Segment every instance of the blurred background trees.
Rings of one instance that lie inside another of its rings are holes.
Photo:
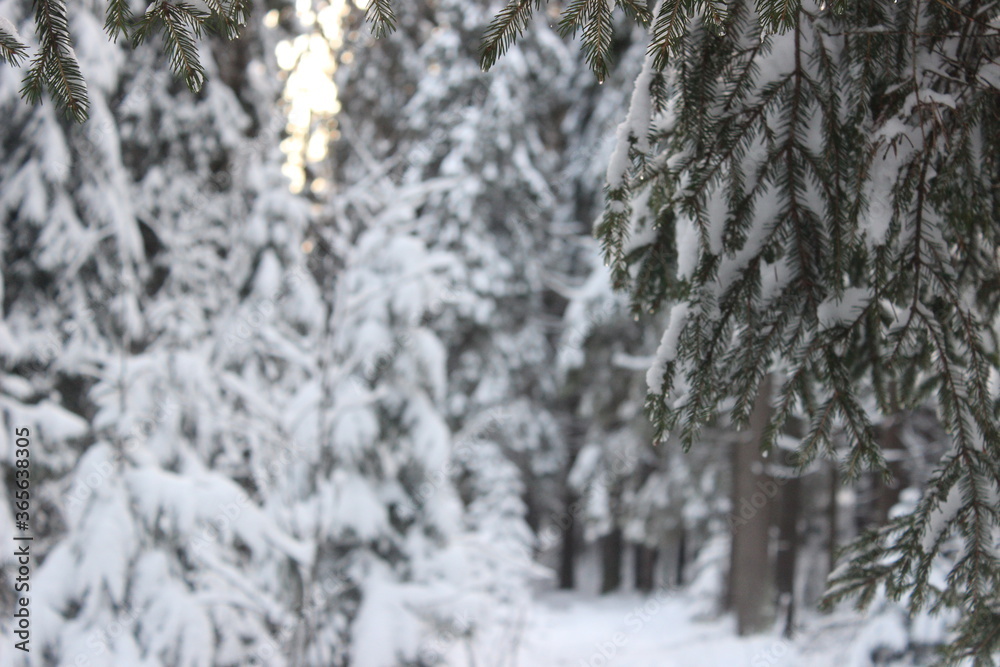
[[[683,589],[705,617],[733,613],[737,633],[781,632],[788,637],[826,631],[815,611],[841,546],[914,510],[950,444],[928,395],[884,416],[866,402],[865,414],[890,476],[864,471],[846,485],[845,465],[856,450],[844,430],[829,428],[827,457],[807,460],[795,453],[815,433],[804,411],[790,411],[781,429],[770,428],[779,376],[727,376],[721,410],[697,431],[651,423],[644,410],[663,331],[672,326],[673,276],[705,260],[671,212],[673,121],[694,123],[668,97],[697,76],[671,83],[650,76],[649,32],[617,11],[611,31],[567,41],[558,34],[559,6],[538,13],[488,74],[481,71],[481,36],[499,8],[486,2],[393,4],[393,36],[374,40],[362,9],[340,2],[258,6],[236,42],[206,35],[198,50],[206,81],[193,92],[156,40],[132,48],[107,41],[101,2],[74,9],[68,23],[87,90],[88,123],[77,124],[49,101],[29,107],[19,99],[21,71],[0,68],[0,104],[9,121],[0,131],[0,208],[3,252],[0,399],[6,434],[26,424],[39,434],[32,460],[33,521],[39,564],[34,591],[35,664],[340,665],[442,665],[460,646],[468,662],[512,658],[534,595],[550,587],[594,595]],[[923,664],[956,615],[912,614],[880,591],[873,602],[883,635],[854,633],[854,650],[876,664]],[[962,554],[959,543],[943,541],[928,578],[939,588]],[[622,122],[642,81],[654,98],[648,128]],[[23,35],[32,35],[33,15],[24,3],[2,0],[0,12]],[[700,54],[722,73],[712,36],[697,26],[686,64]],[[609,164],[622,166],[630,195],[603,192]],[[5,492],[13,480],[13,441],[0,439]],[[781,52],[787,39],[756,34],[741,14],[741,31]],[[17,533],[9,504],[1,504],[0,538]],[[12,608],[10,577],[4,573],[0,602]],[[617,247],[606,242],[615,224],[627,225]],[[591,232],[604,215],[605,247]],[[303,103],[312,85],[324,99]],[[631,277],[631,295],[612,289]],[[320,79],[295,78],[309,65]]]

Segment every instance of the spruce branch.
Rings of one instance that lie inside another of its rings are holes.
[[[247,3],[243,0],[236,0],[228,4],[223,0],[205,0],[205,4],[209,7],[211,16],[207,19],[211,22],[213,30],[225,38],[230,40],[237,37],[246,20]]]
[[[393,0],[369,0],[365,13],[365,20],[371,24],[373,32],[377,38],[382,38],[390,34],[396,30],[397,20],[393,7]]]
[[[27,47],[19,41],[16,31],[13,25],[4,18],[0,17],[0,60],[14,67],[19,67],[27,58]]]
[[[613,35],[613,7],[619,7],[627,17],[643,26],[648,26],[651,20],[651,14],[646,4],[630,0],[605,0],[571,0],[561,14],[558,31],[564,36],[573,36],[582,31],[583,35],[583,51],[585,59],[599,82],[603,82],[608,73]]]
[[[558,26],[560,34],[564,37],[575,36],[579,30],[583,27],[589,6],[591,0],[570,0],[562,14]]]
[[[646,3],[635,0],[615,0],[615,4],[624,12],[626,16],[644,27],[648,26],[652,19],[652,15]]]
[[[721,35],[727,18],[727,3],[723,0],[701,0],[698,7],[709,25],[715,28],[715,29]]]
[[[611,268],[613,286],[617,289],[624,289],[629,283],[629,269],[624,247],[628,237],[632,211],[629,202],[629,194],[627,186],[608,191],[606,195],[608,204],[600,222],[595,229],[595,235],[601,242],[606,264]]]
[[[205,71],[200,60],[195,40],[204,34],[205,23],[210,15],[185,2],[172,3],[165,0],[155,0],[137,24],[133,36],[133,44],[137,45],[143,42],[158,28],[162,29],[166,51],[172,68],[176,74],[184,79],[191,92],[198,92],[204,83]]]
[[[686,30],[686,26],[692,2],[685,0],[663,0],[656,17],[649,48],[649,53],[654,55],[654,65],[658,70],[666,67],[670,55],[678,45]]]
[[[583,30],[583,50],[585,59],[597,78],[599,83],[603,83],[608,73],[613,35],[612,14],[612,7],[609,0],[588,0],[587,18]]]
[[[252,0],[231,0],[228,17],[232,24],[237,30],[247,25],[251,17],[253,4]],[[236,38],[237,34],[235,30],[232,34],[232,38]]]
[[[766,447],[791,417],[804,417],[809,427],[800,442],[799,467],[822,454],[834,456],[834,442],[847,439],[847,457],[836,454],[849,478],[867,470],[888,472],[869,404],[888,416],[936,400],[939,421],[951,439],[954,454],[943,460],[916,509],[853,544],[830,588],[830,601],[852,597],[863,607],[881,590],[911,609],[957,607],[963,612],[948,654],[992,665],[998,644],[1000,505],[1000,401],[991,394],[990,377],[1000,369],[995,313],[1000,301],[996,188],[1000,174],[996,80],[975,75],[984,62],[995,63],[999,45],[991,27],[968,20],[933,3],[831,3],[824,11],[801,11],[798,2],[779,0],[729,4],[724,35],[711,32],[705,4],[665,0],[656,11],[649,53],[673,82],[671,91],[658,92],[652,108],[667,110],[666,97],[674,94],[671,140],[650,136],[651,148],[631,154],[632,170],[608,204],[599,230],[607,259],[627,265],[613,272],[638,296],[675,290],[690,312],[681,331],[646,403],[658,440],[677,435],[686,449],[695,443],[700,429],[724,411],[736,426],[744,422],[762,374],[774,373],[776,407],[764,438]],[[642,253],[619,254],[615,244],[630,231],[620,214],[642,217],[640,194],[651,188],[676,193],[666,206],[690,221],[698,242],[682,251],[698,255],[693,268],[655,283],[640,265]],[[761,277],[779,264],[787,274],[765,293]],[[934,586],[931,572],[944,562],[950,569],[945,585]],[[977,16],[974,4],[948,1],[966,16]],[[671,170],[640,170],[659,161],[673,164]],[[763,33],[795,30],[781,40]]]
[[[535,11],[541,9],[544,0],[509,0],[508,4],[495,16],[485,31],[480,48],[480,65],[484,71],[488,71],[526,29]]]
[[[207,13],[187,3],[155,0],[137,22],[126,0],[107,0],[104,28],[112,42],[123,36],[137,46],[159,29],[163,31],[165,46],[172,69],[184,79],[191,90],[197,92],[205,81],[205,71],[200,62],[196,41],[210,26],[227,39],[235,38],[249,19],[252,0],[206,0]],[[64,0],[34,0],[34,20],[39,47],[23,79],[20,95],[30,103],[39,103],[46,90],[67,114],[78,122],[86,120],[89,106],[85,81],[73,50]],[[26,57],[26,51],[9,22],[0,20],[0,60],[18,67]]]
[[[957,638],[944,652],[941,664],[954,665],[966,657],[976,660],[975,664],[994,665],[991,658],[996,652],[995,624],[998,620],[995,592],[1000,584],[1000,561],[995,550],[996,528],[1000,523],[1000,507],[987,489],[1000,483],[993,463],[982,453],[959,446],[930,481],[928,492],[912,513],[894,519],[886,526],[864,534],[841,551],[837,560],[842,563],[832,574],[821,606],[827,609],[852,596],[860,610],[867,607],[881,586],[892,600],[907,595],[909,608],[914,612],[927,607],[960,606],[964,613],[956,628]],[[930,582],[934,564],[956,536],[968,545],[950,573],[946,591],[936,587]]]
[[[134,22],[134,16],[130,8],[129,0],[108,0],[108,5],[106,9],[104,29],[113,41],[117,41],[119,35],[129,38],[129,29]]]
[[[800,8],[800,0],[757,0],[756,5],[762,28],[768,32],[781,32],[793,28],[796,23],[796,15]]]
[[[30,103],[35,104],[41,101],[43,91],[47,89],[67,115],[79,122],[86,120],[89,108],[86,85],[72,46],[64,0],[33,0],[36,34],[39,44],[39,51],[33,59],[22,83],[21,95]]]

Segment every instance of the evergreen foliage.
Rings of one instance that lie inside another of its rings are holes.
[[[109,0],[105,9],[105,33],[115,42],[119,36],[131,37],[134,48],[160,32],[173,70],[194,93],[202,89],[205,78],[205,71],[198,54],[198,43],[207,33],[218,34],[228,39],[236,38],[249,19],[250,0],[206,0],[207,11],[184,1],[154,0],[137,19],[128,0]],[[31,104],[40,103],[46,90],[68,117],[80,122],[86,121],[89,111],[87,88],[73,46],[74,39],[70,26],[71,18],[64,0],[33,0],[35,33],[37,45],[24,79],[20,95]],[[20,67],[30,50],[6,18],[0,16],[0,60],[14,67]],[[380,21],[392,25],[386,18],[379,16]]]
[[[660,438],[674,431],[688,448],[722,409],[744,427],[764,375],[775,373],[775,409],[763,444],[769,448],[791,416],[808,421],[798,460],[804,466],[844,436],[850,446],[843,463],[849,477],[887,467],[874,435],[875,414],[891,415],[934,399],[953,444],[914,510],[851,545],[832,581],[829,603],[856,593],[862,607],[882,585],[891,598],[906,598],[911,609],[957,605],[963,612],[946,660],[967,656],[987,665],[1000,646],[998,534],[1000,530],[1000,433],[994,387],[998,361],[994,317],[1000,296],[1000,269],[996,263],[1000,124],[1000,32],[994,7],[976,2],[689,2],[661,0],[652,13],[649,50],[607,174],[608,206],[598,229],[617,286],[631,287],[636,310],[670,309],[670,319],[649,377],[648,407]],[[581,26],[591,66],[600,79],[610,55],[606,8],[571,2],[564,9],[564,27]],[[511,2],[487,29],[482,62],[487,67],[517,38],[541,3]],[[931,563],[956,549],[957,560],[943,589],[930,584]]]
[[[16,30],[12,24],[7,19],[0,17],[0,60],[7,63],[12,66],[17,67],[21,65],[28,57],[28,49],[20,40]]]
[[[829,604],[854,595],[864,607],[880,589],[916,609],[958,607],[962,612],[945,659],[989,665],[1000,648],[1000,467],[997,382],[998,357],[995,315],[1000,304],[1000,266],[997,262],[1000,162],[1000,33],[996,5],[978,0],[909,0],[866,2],[795,0],[660,0],[650,13],[638,3],[622,0],[614,5],[636,23],[649,25],[649,48],[607,173],[607,210],[597,228],[615,285],[630,289],[635,311],[669,310],[669,321],[648,380],[648,407],[660,440],[673,433],[689,448],[722,410],[744,427],[764,376],[773,376],[775,409],[764,442],[769,447],[792,416],[807,421],[798,459],[803,467],[820,454],[835,456],[837,439],[848,441],[847,474],[887,469],[873,426],[877,414],[892,415],[932,400],[953,443],[914,509],[850,545],[831,583]],[[106,13],[106,33],[141,41],[160,26],[173,70],[197,90],[206,75],[197,55],[197,39],[210,24],[230,37],[245,19],[246,5],[209,2],[209,12],[156,0],[136,24],[124,4],[112,2]],[[76,120],[87,117],[88,103],[62,0],[34,1],[37,47],[21,92],[35,102],[46,88]],[[599,80],[606,76],[613,49],[611,0],[573,0],[564,6],[560,25],[565,34],[582,33],[585,58]],[[492,67],[546,5],[540,0],[510,0],[485,31],[479,64]],[[14,65],[24,62],[27,46],[5,23],[0,23],[0,59]],[[372,0],[366,13],[378,35],[391,32],[398,24],[390,0]],[[930,573],[943,556],[956,559],[944,586],[934,586]]]
[[[243,57],[225,65],[205,58],[213,80],[199,96],[171,83],[170,63],[149,44],[131,52],[105,39],[102,4],[83,3],[74,18],[80,66],[90,82],[90,123],[64,122],[52,105],[30,107],[19,102],[17,71],[0,68],[0,108],[8,121],[0,130],[0,142],[6,149],[0,175],[3,319],[0,323],[0,420],[6,435],[17,425],[28,425],[40,446],[32,453],[32,528],[39,569],[32,573],[33,664],[245,665],[270,654],[267,664],[286,664],[278,649],[301,612],[285,577],[307,567],[311,553],[274,509],[273,490],[259,481],[279,442],[285,444],[279,418],[258,398],[282,369],[294,366],[281,337],[258,319],[246,321],[245,285],[262,285],[272,264],[257,259],[273,246],[293,259],[301,256],[302,207],[281,177],[276,132],[285,124],[270,104],[278,94],[276,77],[267,75],[274,42],[260,30],[234,46]],[[1,436],[3,493],[11,494],[13,442]],[[1,606],[12,609],[11,557],[3,556]],[[20,27],[33,19],[5,0],[0,9]],[[6,505],[0,516],[0,536],[9,542],[15,527]],[[267,302],[296,303],[272,284]],[[235,329],[255,344],[236,346],[226,334]],[[270,347],[245,332],[265,328]]]
[[[383,37],[396,30],[397,21],[391,0],[371,0],[366,11],[366,18],[372,25],[376,36]]]
[[[832,581],[829,604],[855,593],[862,607],[882,584],[892,599],[906,598],[911,610],[955,604],[964,610],[947,660],[968,656],[988,665],[1000,645],[997,586],[1000,569],[996,549],[1000,520],[997,412],[990,376],[996,372],[997,228],[998,53],[1000,34],[972,3],[901,2],[787,6],[771,2],[758,13],[745,3],[728,3],[723,33],[712,16],[685,22],[675,40],[662,32],[676,23],[654,24],[650,59],[638,82],[608,177],[608,208],[598,229],[619,282],[631,286],[636,309],[658,309],[671,300],[670,321],[649,379],[649,409],[661,436],[676,430],[688,447],[698,439],[699,429],[725,407],[736,424],[745,424],[763,375],[776,371],[779,381],[766,446],[770,446],[790,416],[804,414],[809,424],[800,446],[802,466],[844,434],[851,447],[844,463],[849,475],[886,466],[872,427],[874,413],[892,415],[934,397],[953,444],[916,509],[849,547]],[[957,548],[958,559],[942,591],[931,586],[933,561]],[[626,254],[628,237],[645,232],[655,240]]]
[[[36,35],[39,43],[39,48],[24,79],[22,94],[30,103],[38,103],[45,88],[49,89],[69,115],[79,121],[85,120],[88,112],[87,91],[80,68],[72,48],[64,3],[58,0],[40,0],[34,3]]]
[[[492,67],[503,53],[507,51],[528,26],[535,9],[539,9],[544,3],[540,0],[512,0],[499,12],[486,31],[483,40],[481,59],[482,66],[486,69]]]
[[[341,135],[331,159],[333,183],[359,183],[332,195],[336,219],[365,221],[368,226],[390,213],[398,235],[421,242],[438,256],[450,258],[440,294],[424,319],[448,353],[443,411],[454,434],[448,465],[425,470],[435,489],[454,486],[461,494],[466,549],[474,549],[468,582],[458,601],[469,608],[467,635],[497,646],[494,661],[512,650],[504,634],[517,632],[517,619],[529,597],[528,581],[537,574],[532,562],[533,535],[526,521],[530,504],[540,504],[539,477],[552,475],[558,464],[554,450],[562,440],[551,409],[556,386],[546,309],[545,271],[559,270],[553,258],[569,256],[568,243],[538,221],[553,219],[560,163],[557,123],[572,91],[565,73],[576,66],[566,45],[551,31],[530,32],[530,46],[512,50],[491,76],[480,72],[477,47],[480,29],[490,18],[487,2],[446,1],[398,6],[396,35],[376,44],[366,32],[360,11],[346,17],[344,50],[353,56],[338,69],[337,83],[343,108],[337,118]],[[413,339],[405,346],[386,345],[386,373],[412,353]]]

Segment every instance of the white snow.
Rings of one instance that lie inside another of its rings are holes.
[[[663,376],[667,364],[675,360],[677,355],[677,348],[682,330],[688,319],[690,307],[685,301],[672,306],[668,325],[662,336],[661,341],[656,353],[655,361],[647,373],[646,380],[650,392],[654,394],[661,394],[663,390]]]
[[[759,91],[769,84],[782,80],[794,71],[796,63],[796,39],[794,31],[788,31],[783,34],[770,35],[766,38],[770,41],[771,50],[768,57],[759,59],[755,61],[760,65],[755,81],[755,87]]]
[[[817,316],[821,330],[850,323],[857,319],[875,296],[869,287],[853,287],[844,290],[843,296],[837,297],[831,297],[822,302],[817,309]]]
[[[413,594],[409,587],[396,581],[396,576],[384,565],[376,564],[365,583],[366,594],[353,627],[356,648],[353,657],[357,664],[369,667],[394,667],[400,663],[400,658],[416,658],[420,645],[422,623],[414,612],[410,598]]]
[[[648,136],[652,121],[652,104],[650,87],[654,72],[654,59],[651,54],[646,56],[642,69],[636,78],[628,112],[625,119],[619,126],[616,133],[616,140],[606,173],[606,184],[611,191],[623,187],[630,162],[630,154],[634,143],[635,148],[641,152],[649,150]],[[659,0],[653,14],[655,16],[663,0]]]
[[[761,304],[766,307],[774,299],[779,296],[788,283],[791,278],[792,270],[788,260],[783,258],[774,263],[762,263],[761,268],[761,292],[760,296]]]
[[[350,460],[360,461],[365,457],[366,448],[372,446],[378,433],[378,422],[376,417],[369,409],[362,407],[352,407],[338,411],[333,427],[332,441],[340,455]]]
[[[584,447],[578,455],[571,470],[567,482],[572,489],[583,490],[597,469],[602,453],[602,447],[595,443],[590,443]]]
[[[929,515],[926,531],[922,537],[921,543],[924,551],[929,552],[935,543],[957,515],[963,504],[962,494],[959,485],[955,484],[949,491],[945,499]]]
[[[924,88],[908,95],[900,112],[901,117],[906,117],[910,116],[916,106],[928,104],[933,105],[939,105],[954,109],[958,106],[954,96],[936,91],[932,89]]]
[[[864,197],[868,204],[867,212],[861,219],[861,228],[869,248],[873,249],[884,244],[890,223],[893,217],[893,189],[899,176],[899,171],[912,149],[910,141],[906,140],[908,128],[895,117],[887,121],[877,134],[887,141],[878,148],[871,165],[869,176],[863,187]],[[901,135],[904,140],[897,140]]]
[[[676,227],[677,259],[677,270],[678,278],[685,279],[692,277],[697,266],[699,258],[700,244],[697,227],[688,215],[682,214],[677,216]]]
[[[713,188],[707,191],[705,197],[705,216],[707,220],[708,231],[709,249],[713,255],[722,254],[724,249],[723,243],[726,224],[729,218],[729,204],[722,182],[716,182]]]
[[[724,295],[740,277],[753,258],[759,255],[776,224],[780,211],[780,197],[776,187],[765,187],[758,191],[754,204],[753,218],[742,247],[732,252],[723,253],[717,273],[716,292],[718,296]],[[728,214],[724,205],[718,202],[725,199],[720,192],[713,200],[712,230],[718,235],[718,248],[722,250],[722,234],[723,216]]]
[[[0,32],[4,32],[22,44],[25,43],[23,39],[12,22],[3,16],[0,16]]]
[[[732,617],[714,618],[696,613],[701,601],[696,596],[661,588],[647,596],[631,593],[596,596],[581,593],[551,592],[542,593],[520,611],[521,625],[499,653],[487,653],[484,646],[453,641],[444,661],[448,667],[468,667],[473,664],[507,664],[522,667],[804,667],[844,667],[860,639],[865,639],[864,648],[869,650],[884,643],[878,637],[864,636],[865,619],[838,613],[825,618],[806,611],[795,640],[784,639],[778,629],[753,636],[737,637]],[[896,645],[893,637],[885,637],[891,645]],[[852,663],[858,667],[871,663]]]

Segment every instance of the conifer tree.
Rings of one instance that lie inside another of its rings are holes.
[[[206,72],[197,42],[211,33],[231,40],[244,29],[250,17],[250,0],[208,0],[202,9],[189,3],[157,0],[144,7],[132,6],[128,0],[110,0],[94,8],[104,16],[104,32],[114,42],[120,37],[138,47],[156,33],[162,35],[163,46],[174,74],[183,79],[192,92],[198,92],[204,84]],[[39,103],[47,92],[69,117],[81,123],[88,118],[90,106],[88,90],[74,46],[84,35],[85,28],[70,28],[76,21],[77,7],[68,8],[65,0],[40,0],[32,3],[34,14],[34,40],[23,38],[10,18],[0,16],[0,60],[13,67],[22,67],[30,52],[34,51],[23,78],[20,93],[29,103]]]
[[[360,11],[345,18],[345,63],[340,66],[337,81],[343,108],[337,119],[342,139],[332,147],[333,182],[349,184],[331,194],[339,219],[376,220],[391,208],[399,234],[419,240],[433,253],[451,258],[445,274],[447,288],[440,291],[425,321],[447,351],[448,380],[442,411],[455,435],[447,465],[425,471],[436,483],[461,490],[467,547],[496,567],[472,566],[480,577],[468,596],[494,600],[471,616],[479,633],[493,634],[510,623],[527,597],[526,581],[531,575],[531,535],[525,521],[523,480],[536,473],[556,442],[557,427],[546,402],[555,390],[547,333],[539,314],[544,308],[543,260],[547,255],[547,229],[532,222],[551,213],[555,200],[549,175],[558,165],[554,128],[564,86],[563,72],[573,64],[563,43],[538,37],[545,52],[519,51],[495,77],[482,74],[475,55],[480,30],[490,19],[486,4],[450,1],[396,8],[394,37],[377,43],[369,36]],[[412,353],[411,345],[380,344],[392,366]],[[532,70],[537,80],[525,88],[522,76]],[[397,203],[415,197],[420,200],[405,208]]]
[[[631,174],[619,160],[608,169],[609,207],[599,231],[622,281],[634,284],[640,308],[676,300],[650,380],[650,410],[659,429],[676,429],[689,444],[720,405],[732,400],[731,418],[745,424],[763,374],[778,371],[770,441],[796,412],[809,420],[800,448],[802,466],[831,444],[839,425],[852,445],[844,463],[848,474],[886,466],[871,427],[875,410],[890,415],[934,397],[953,444],[915,510],[856,542],[833,579],[831,602],[857,592],[863,605],[881,584],[894,599],[906,595],[914,612],[924,606],[957,605],[964,609],[951,656],[971,655],[986,665],[998,647],[997,585],[997,413],[988,378],[996,363],[994,316],[997,293],[995,201],[998,90],[995,75],[998,34],[968,3],[957,13],[939,4],[914,2],[795,7],[785,17],[730,4],[721,31],[711,30],[711,16],[686,25],[674,48],[653,34],[647,77],[639,77],[619,156],[637,158]],[[631,270],[620,244],[642,217],[659,233]],[[935,558],[957,546],[961,554],[943,591],[932,588],[929,577]],[[636,197],[648,191],[651,204],[629,210]]]
[[[998,647],[1000,620],[996,612],[998,498],[997,411],[989,376],[997,368],[994,316],[997,301],[996,224],[997,64],[998,34],[993,14],[974,3],[729,3],[725,4],[664,2],[655,11],[647,63],[639,78],[608,174],[608,208],[598,231],[619,284],[631,286],[637,308],[656,309],[675,303],[650,377],[650,410],[660,433],[675,429],[689,445],[723,404],[737,424],[745,424],[763,375],[777,372],[774,412],[766,441],[772,442],[790,416],[802,413],[809,423],[800,447],[802,465],[831,445],[841,427],[852,445],[844,463],[849,475],[886,465],[873,436],[873,412],[890,415],[933,397],[953,444],[914,510],[858,541],[846,554],[829,595],[832,602],[855,592],[863,605],[881,585],[893,599],[906,596],[911,609],[955,605],[963,610],[949,659],[967,655],[986,665]],[[956,548],[958,559],[943,590],[933,588],[928,576],[937,557]],[[626,256],[626,241],[649,228],[653,241]]]
[[[250,403],[255,366],[275,363],[270,350],[257,345],[242,357],[224,334],[245,324],[242,300],[271,265],[257,259],[269,245],[287,254],[303,224],[302,207],[288,194],[274,147],[282,118],[269,115],[277,90],[267,73],[274,42],[261,32],[241,42],[232,58],[203,59],[213,78],[197,96],[174,82],[168,63],[156,48],[141,47],[130,53],[107,40],[101,26],[101,3],[84,3],[71,18],[80,66],[90,83],[88,124],[66,122],[52,105],[29,107],[19,101],[16,70],[0,68],[0,103],[9,122],[2,129],[0,216],[3,222],[3,308],[0,389],[4,434],[26,425],[36,434],[32,462],[32,530],[39,566],[32,576],[33,643],[28,664],[100,664],[243,665],[272,650],[296,614],[281,573],[307,567],[311,552],[281,527],[255,477],[278,430],[251,423],[248,413],[269,417]],[[2,3],[0,11],[22,27],[31,21],[15,3]],[[13,452],[4,448],[5,492]],[[4,507],[2,534],[15,532]]]
[[[968,657],[987,665],[1000,644],[997,537],[1000,522],[995,321],[1000,281],[996,260],[1000,39],[995,6],[977,1],[911,0],[868,2],[661,0],[652,8],[629,0],[572,0],[562,9],[562,31],[581,35],[588,64],[603,80],[612,54],[615,10],[649,27],[649,51],[607,172],[608,204],[598,231],[617,286],[630,289],[636,310],[669,309],[669,321],[649,377],[649,410],[660,436],[674,431],[689,447],[720,410],[745,427],[764,376],[773,377],[775,409],[762,442],[768,447],[793,415],[807,421],[798,461],[803,465],[832,447],[840,433],[850,442],[843,466],[848,476],[887,467],[874,433],[875,414],[891,415],[933,399],[952,444],[915,508],[853,544],[832,582],[831,602],[855,594],[863,606],[882,587],[892,599],[905,597],[912,610],[953,606],[962,611],[948,660]],[[45,83],[78,118],[84,109],[61,6],[41,3],[34,23],[40,46],[24,91],[34,97]],[[485,32],[480,64],[491,67],[528,27],[542,0],[509,0]],[[397,28],[397,7],[389,0],[372,0],[367,12],[378,34]],[[7,63],[25,60],[25,44],[5,22],[0,25],[0,52]],[[173,64],[190,81],[200,82],[182,42],[174,35]],[[957,558],[944,587],[932,586],[930,574],[940,556]],[[202,20],[174,16],[165,25],[192,24]]]
[[[289,338],[305,363],[287,378],[299,377],[281,407],[282,420],[296,450],[272,482],[283,521],[290,533],[313,546],[310,566],[289,574],[302,599],[301,618],[284,645],[293,664],[388,664],[419,661],[425,638],[434,634],[434,623],[449,623],[458,611],[443,602],[462,588],[461,554],[456,536],[462,529],[460,507],[451,481],[433,475],[448,464],[452,436],[439,411],[444,385],[443,350],[435,337],[420,322],[444,286],[441,275],[448,258],[427,253],[417,238],[394,230],[398,209],[390,209],[363,224],[314,229],[310,239],[324,249],[341,245],[332,238],[338,230],[353,229],[351,244],[311,266],[305,310],[314,314],[304,335]],[[378,633],[385,622],[398,629],[389,642]]]
[[[1000,561],[995,550],[1000,522],[997,401],[992,385],[998,365],[994,317],[998,298],[996,182],[1000,84],[996,59],[1000,44],[995,8],[975,2],[689,2],[662,0],[649,12],[627,1],[614,4],[650,28],[648,54],[607,173],[608,206],[598,229],[617,286],[631,287],[637,310],[670,308],[669,322],[649,376],[649,409],[659,434],[676,431],[688,447],[723,406],[737,426],[746,426],[762,379],[773,372],[775,407],[762,443],[769,448],[790,416],[802,415],[808,423],[798,459],[801,465],[832,449],[834,435],[844,432],[851,446],[843,464],[848,475],[887,467],[871,426],[875,412],[890,415],[932,398],[953,444],[914,510],[854,543],[833,579],[830,602],[855,594],[863,606],[881,586],[893,598],[906,597],[910,608],[957,606],[963,611],[947,659],[972,658],[987,665],[1000,644],[1000,617],[996,612]],[[564,31],[581,30],[592,69],[602,79],[610,49],[611,5],[603,0],[579,0],[563,8]],[[482,64],[488,68],[525,29],[540,1],[511,0],[489,27],[482,47]],[[932,586],[929,576],[934,561],[957,547],[957,560],[943,589]],[[627,242],[645,229],[651,238],[640,249]]]

